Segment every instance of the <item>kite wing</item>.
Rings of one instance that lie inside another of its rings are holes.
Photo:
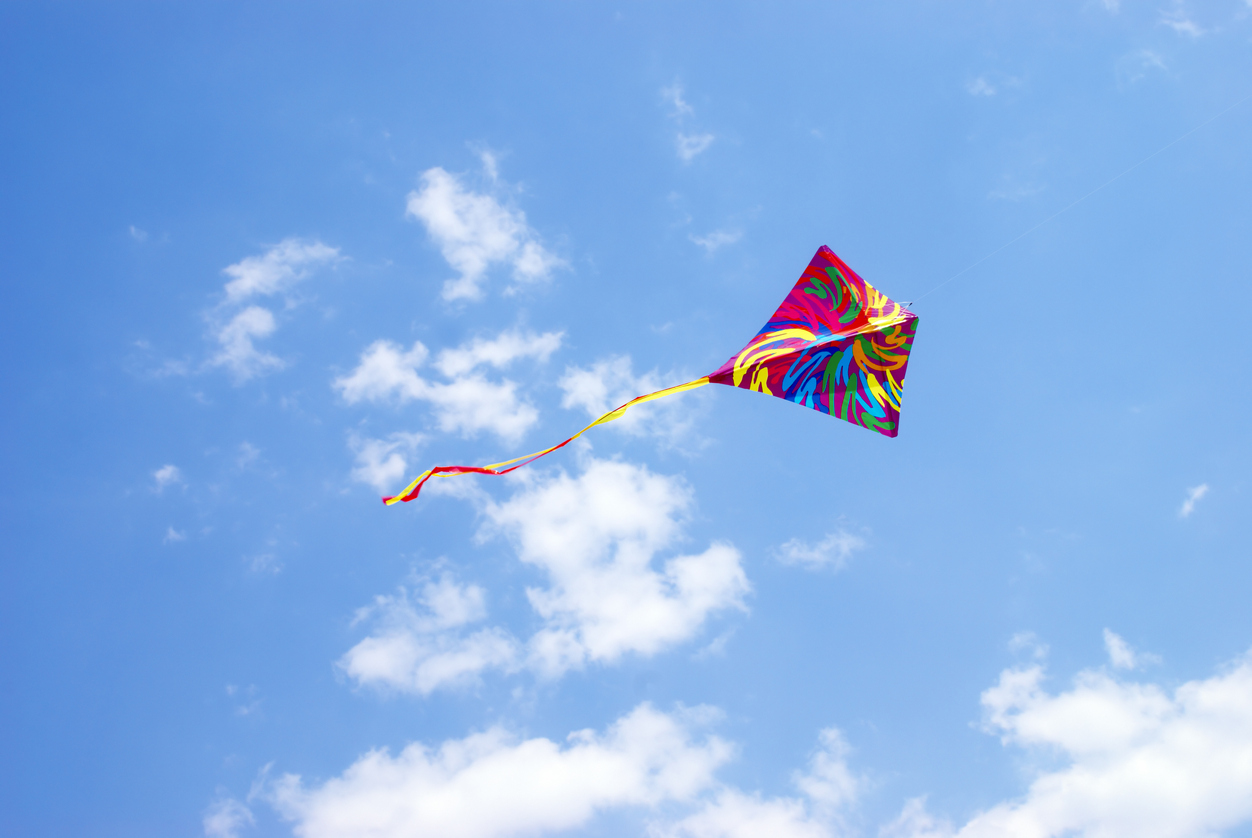
[[[568,444],[593,427],[618,419],[633,405],[716,383],[767,393],[818,410],[891,437],[897,436],[902,386],[918,318],[864,281],[827,247],[822,246],[768,323],[747,345],[711,375],[636,398],[603,415],[570,438],[534,454],[485,466],[438,466],[424,471],[398,495],[382,498],[387,506],[415,499],[429,478],[471,473],[501,475],[517,469]]]
[[[892,437],[897,436],[902,387],[917,322],[915,315],[868,284],[827,247],[822,246],[770,320],[746,346],[708,377],[710,382],[731,385],[783,398]]]

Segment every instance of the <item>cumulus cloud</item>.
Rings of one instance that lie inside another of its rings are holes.
[[[1040,665],[1004,670],[997,684],[982,694],[985,728],[1005,743],[1061,757],[1062,766],[1039,769],[1024,796],[998,804],[974,817],[957,831],[947,831],[914,800],[910,817],[919,830],[898,835],[957,835],[963,838],[1132,835],[1141,838],[1180,838],[1218,834],[1252,819],[1252,657],[1245,656],[1220,673],[1206,679],[1187,682],[1170,691],[1155,684],[1122,681],[1101,670],[1086,670],[1078,674],[1071,689],[1053,694],[1043,689],[1044,671]]]
[[[1188,489],[1187,496],[1180,508],[1178,513],[1180,517],[1185,518],[1190,516],[1194,510],[1196,505],[1209,491],[1209,487],[1206,483],[1201,485]]]
[[[409,472],[409,456],[414,453],[424,438],[421,434],[396,432],[384,439],[366,438],[353,434],[349,438],[349,446],[357,455],[351,475],[352,479],[371,486],[380,493],[386,493]]]
[[[472,684],[487,669],[512,669],[518,656],[518,643],[503,629],[491,627],[468,633],[466,627],[484,620],[487,615],[485,592],[478,585],[460,585],[448,573],[438,580],[426,582],[416,597],[403,588],[395,595],[377,597],[373,605],[358,613],[357,621],[369,620],[375,624],[375,632],[348,651],[339,662],[340,669],[361,684],[427,696],[436,689]]]
[[[819,542],[812,545],[798,538],[794,538],[781,545],[776,552],[778,560],[783,564],[800,566],[812,570],[831,569],[837,571],[845,567],[854,552],[865,547],[865,539],[841,529],[827,535]]]
[[[180,542],[186,540],[186,533],[181,531],[176,530],[173,526],[169,526],[163,539],[163,543],[168,544]]]
[[[275,318],[269,310],[258,306],[251,306],[239,312],[217,331],[216,337],[221,345],[220,349],[209,361],[210,366],[224,366],[233,373],[237,381],[242,382],[266,372],[283,368],[286,362],[272,354],[257,349],[253,340],[270,336],[276,329]]]
[[[437,748],[414,742],[393,757],[385,750],[369,751],[339,776],[319,785],[306,785],[297,775],[285,775],[272,785],[267,796],[302,838],[395,838],[418,835],[438,835],[447,838],[499,838],[569,830],[587,824],[598,812],[630,806],[655,806],[664,802],[689,800],[713,783],[713,772],[731,757],[731,747],[714,736],[697,739],[690,714],[666,714],[644,703],[602,731],[576,730],[561,744],[542,737],[522,739],[498,727],[457,740],[448,740]]]
[[[157,493],[161,493],[170,486],[183,483],[184,481],[181,471],[178,467],[172,464],[167,464],[153,471],[152,476],[154,483],[154,488]]]
[[[710,255],[721,248],[739,241],[742,237],[742,231],[736,230],[715,230],[704,236],[697,236],[689,233],[689,238],[692,242],[701,247]]]
[[[332,385],[350,405],[364,401],[402,403],[419,399],[431,404],[440,430],[472,436],[482,431],[490,431],[508,443],[515,443],[538,420],[538,411],[518,395],[516,383],[507,379],[492,382],[478,370],[485,365],[501,369],[523,358],[543,362],[561,345],[562,333],[527,334],[507,332],[492,340],[479,339],[454,349],[447,349],[438,354],[432,366],[449,381],[432,381],[417,374],[430,358],[429,350],[418,341],[408,350],[388,340],[377,340],[362,353],[358,366],[349,374],[336,379]]]
[[[222,270],[230,278],[224,288],[228,302],[236,303],[257,295],[267,296],[286,291],[307,277],[313,268],[339,259],[339,249],[330,247],[319,241],[289,237],[259,256],[250,256]]]
[[[773,838],[830,838],[844,832],[846,815],[864,787],[865,781],[851,771],[847,763],[848,747],[838,728],[828,728],[819,734],[820,747],[812,758],[806,771],[796,772],[792,780],[802,793],[802,797],[765,797],[724,786],[698,811],[674,823],[666,825],[654,824],[650,831],[655,838],[757,838],[764,835]]]
[[[550,585],[526,590],[530,602],[545,624],[529,641],[530,666],[551,678],[589,662],[611,662],[627,654],[651,655],[694,636],[712,613],[729,608],[744,609],[743,599],[750,589],[738,551],[729,543],[715,542],[700,554],[674,556],[655,567],[657,554],[673,546],[682,536],[682,522],[692,502],[691,492],[680,479],[653,474],[646,467],[592,459],[579,477],[559,476],[537,481],[505,502],[486,506],[488,521],[516,542],[521,560],[546,572]]]
[[[558,384],[563,391],[562,407],[574,409],[581,408],[589,418],[596,418],[636,397],[681,383],[684,378],[671,374],[662,376],[655,370],[635,376],[630,355],[608,357],[596,362],[589,367],[568,367]],[[691,435],[700,413],[692,407],[691,400],[699,396],[693,393],[679,395],[633,407],[607,427],[636,436],[652,435],[672,446]]]
[[[421,222],[447,262],[459,273],[459,277],[444,283],[443,296],[446,300],[477,299],[482,296],[482,281],[491,266],[497,264],[511,266],[514,280],[521,283],[531,283],[548,278],[552,271],[567,264],[543,246],[538,235],[528,224],[522,210],[503,205],[494,195],[473,192],[459,178],[440,167],[434,167],[421,174],[421,188],[408,193],[406,214]],[[490,179],[494,182],[498,175],[494,156],[485,155],[484,162]]]
[[[254,817],[250,809],[238,800],[228,797],[223,797],[214,802],[205,813],[203,820],[204,835],[208,838],[237,838],[245,827],[255,825]]]

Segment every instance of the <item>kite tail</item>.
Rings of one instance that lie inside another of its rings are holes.
[[[617,408],[604,414],[574,435],[560,443],[533,454],[481,467],[467,466],[437,466],[423,472],[408,485],[400,494],[381,498],[385,504],[389,506],[399,503],[411,501],[417,498],[423,485],[431,478],[464,474],[480,474],[503,475],[522,467],[568,444],[592,428],[620,418],[631,406],[700,387],[710,383],[709,377],[705,376],[695,380],[634,398]]]

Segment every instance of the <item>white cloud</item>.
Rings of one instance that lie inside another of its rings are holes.
[[[1111,13],[1117,13],[1120,8],[1120,0],[1101,0],[1101,4],[1105,9]]]
[[[544,362],[560,347],[564,334],[560,333],[525,334],[516,330],[503,333],[493,340],[476,339],[460,347],[441,351],[434,364],[437,369],[449,378],[463,375],[482,365],[489,365],[501,370],[519,359],[530,358]]]
[[[372,620],[376,625],[375,632],[348,651],[339,662],[340,668],[360,684],[428,696],[436,689],[472,684],[487,669],[514,669],[519,647],[511,635],[499,628],[485,628],[472,633],[462,631],[466,626],[484,620],[487,614],[484,590],[476,585],[460,585],[447,573],[440,580],[424,584],[420,595],[414,598],[402,587],[397,595],[376,597],[374,605],[358,613],[357,620]]]
[[[133,225],[129,225],[129,233],[134,240],[139,242],[143,242],[147,240],[149,236],[147,232]]]
[[[424,364],[430,355],[428,349],[419,341],[406,353],[400,345],[386,340],[379,340],[370,345],[362,354],[358,366],[348,375],[335,379],[333,386],[350,405],[363,401],[379,402],[392,401],[402,403],[426,396],[429,384],[417,375],[416,370]]]
[[[538,411],[518,396],[516,383],[507,379],[492,382],[476,370],[484,365],[502,368],[520,359],[532,359],[542,363],[560,346],[562,333],[529,334],[507,332],[492,340],[476,340],[455,349],[445,350],[438,355],[432,366],[451,380],[447,382],[429,381],[416,372],[429,359],[429,350],[418,341],[406,352],[398,344],[384,340],[376,341],[362,353],[359,364],[350,374],[336,379],[332,384],[350,405],[363,401],[402,403],[413,400],[426,401],[433,407],[440,430],[472,436],[482,431],[490,431],[509,443],[515,443],[538,420]]]
[[[1110,661],[1114,668],[1132,670],[1147,664],[1160,662],[1160,658],[1152,654],[1137,652],[1121,637],[1106,627],[1103,633],[1104,642]]]
[[[269,309],[254,305],[236,311],[226,320],[222,312],[256,295],[268,296],[287,290],[308,276],[313,268],[339,259],[339,250],[317,241],[288,238],[261,255],[248,257],[222,270],[231,278],[224,287],[226,298],[223,305],[205,315],[221,348],[206,362],[209,367],[225,367],[232,372],[239,383],[286,366],[283,360],[256,347],[254,341],[271,336],[278,329],[275,317]]]
[[[694,109],[684,100],[682,86],[677,82],[673,85],[662,89],[661,94],[664,101],[672,106],[671,116],[679,126],[675,138],[676,150],[679,157],[685,164],[709,148],[716,138],[712,133],[689,133],[681,128],[687,119],[694,116]]]
[[[967,92],[976,96],[994,96],[997,91],[995,87],[985,77],[981,76],[966,84],[966,88]]]
[[[707,150],[715,140],[715,136],[710,133],[687,134],[681,131],[676,136],[676,147],[679,158],[685,162],[689,162],[697,156]]]
[[[511,265],[513,278],[519,282],[533,282],[548,278],[552,271],[567,264],[543,247],[536,232],[528,225],[523,211],[504,206],[492,195],[477,193],[466,188],[456,176],[439,167],[423,172],[421,189],[408,193],[406,214],[421,221],[447,261],[461,275],[456,279],[446,281],[442,296],[448,300],[481,298],[481,284],[488,269],[494,264]],[[495,156],[488,155],[483,159],[492,182],[498,178]]]
[[[293,237],[284,240],[261,255],[248,257],[223,269],[223,273],[232,278],[224,287],[228,302],[236,303],[255,295],[272,295],[287,290],[308,276],[312,268],[335,261],[339,258],[339,249],[328,246],[317,240],[305,240]]]
[[[715,230],[704,236],[696,236],[689,233],[689,239],[697,245],[705,249],[707,255],[711,255],[722,247],[739,241],[742,237],[742,231],[736,230]]]
[[[1148,49],[1141,49],[1123,56],[1117,61],[1116,72],[1119,84],[1133,84],[1145,78],[1151,72],[1168,72],[1168,68],[1162,56]]]
[[[1179,510],[1179,516],[1183,518],[1189,517],[1193,512],[1196,505],[1209,491],[1209,486],[1205,483],[1188,490],[1187,496]]]
[[[1252,657],[1245,656],[1224,671],[1204,680],[1189,681],[1169,692],[1156,684],[1119,681],[1100,669],[1080,672],[1070,690],[1051,695],[1043,689],[1044,671],[1039,665],[1003,671],[997,685],[982,693],[986,730],[1000,735],[1002,742],[1049,754],[1023,796],[982,811],[955,833],[963,838],[1041,838],[1066,835],[1178,838],[1217,834],[1252,820]],[[914,822],[925,823],[924,812],[913,802]],[[930,831],[897,835],[945,834],[933,827]]]
[[[1172,29],[1178,34],[1187,36],[1191,38],[1197,38],[1204,34],[1205,30],[1190,18],[1183,10],[1181,8],[1168,12],[1162,12],[1160,23]]]
[[[810,761],[808,770],[793,775],[793,782],[803,794],[804,798],[786,797],[764,798],[758,794],[747,794],[737,789],[724,787],[697,812],[669,825],[653,825],[651,833],[659,838],[800,838],[830,838],[844,832],[846,814],[863,789],[866,781],[852,773],[847,764],[848,747],[839,730],[829,727],[819,735],[820,747]]]
[[[251,306],[239,312],[228,322],[217,331],[216,337],[221,345],[220,350],[209,361],[210,366],[224,366],[231,370],[237,381],[242,382],[271,370],[282,369],[286,363],[272,354],[258,350],[253,343],[254,339],[269,337],[276,329],[276,323],[272,313],[267,309],[257,306]]]
[[[178,531],[173,526],[169,526],[163,539],[163,543],[167,544],[180,542],[186,540],[186,536],[185,532]]]
[[[925,795],[907,801],[900,815],[879,830],[879,838],[951,838],[955,830],[948,821],[937,818],[927,811]]]
[[[598,812],[630,806],[653,806],[669,801],[690,799],[712,783],[714,771],[730,757],[731,748],[713,735],[696,742],[689,719],[642,704],[600,733],[585,729],[570,734],[564,745],[539,737],[523,740],[498,727],[432,748],[413,742],[394,757],[384,750],[369,751],[339,776],[317,786],[306,786],[297,775],[284,775],[270,789],[269,798],[302,838],[393,838],[432,834],[447,838],[493,838],[570,830],[588,823]]]
[[[248,716],[256,713],[261,709],[262,700],[259,696],[259,689],[254,685],[242,687],[228,683],[225,688],[226,695],[233,700],[235,714],[239,716]]]
[[[267,552],[254,555],[247,559],[250,570],[254,573],[276,575],[281,572],[283,565],[281,559],[273,553]]]
[[[244,827],[251,826],[255,823],[253,815],[249,808],[239,801],[229,797],[223,797],[210,805],[203,818],[204,835],[208,838],[237,838]]]
[[[636,397],[681,383],[683,378],[672,374],[661,376],[654,370],[635,377],[630,355],[621,355],[598,360],[590,368],[568,366],[558,384],[564,392],[562,407],[583,409],[589,418],[596,418]],[[693,393],[670,396],[665,399],[633,407],[606,427],[637,436],[653,435],[670,445],[676,445],[692,433],[700,414],[690,402],[699,395]]]
[[[152,476],[154,481],[156,493],[160,493],[170,486],[183,483],[184,481],[181,471],[178,467],[172,464],[167,464],[153,471]]]
[[[681,117],[694,114],[693,108],[683,99],[683,89],[680,83],[676,83],[668,87],[662,88],[661,93],[663,99],[673,107],[673,116],[681,118]]]
[[[1015,652],[1029,652],[1035,659],[1042,659],[1046,657],[1049,651],[1049,646],[1038,638],[1033,631],[1019,631],[1012,636],[1008,644],[1009,650]]]
[[[810,570],[831,569],[837,571],[845,567],[854,552],[867,545],[864,539],[841,529],[825,536],[823,540],[812,546],[798,538],[794,538],[780,546],[776,552],[779,561],[784,564],[800,566]]]
[[[701,554],[671,557],[658,569],[653,567],[655,555],[676,543],[682,535],[681,521],[692,502],[691,492],[680,479],[653,474],[646,467],[591,459],[582,475],[574,479],[562,473],[546,481],[537,481],[502,504],[489,504],[485,510],[490,522],[517,541],[520,559],[545,571],[550,587],[527,589],[528,599],[546,624],[529,640],[531,666],[551,677],[590,661],[611,662],[628,653],[650,655],[695,636],[711,613],[728,608],[744,608],[743,599],[750,588],[734,546],[717,541]]]
[[[353,433],[349,438],[349,447],[356,453],[356,461],[350,477],[354,480],[371,486],[381,494],[388,491],[408,474],[409,468],[408,456],[414,453],[424,438],[421,434],[396,432],[384,439],[364,438]]]

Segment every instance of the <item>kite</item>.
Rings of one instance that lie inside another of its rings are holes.
[[[902,304],[894,302],[856,274],[830,248],[822,246],[768,322],[746,346],[710,375],[635,398],[601,416],[570,438],[537,453],[485,466],[436,466],[420,474],[398,495],[382,498],[386,505],[412,501],[430,478],[466,474],[505,475],[567,445],[592,428],[620,418],[632,406],[715,383],[760,392],[826,413],[889,437],[897,436],[903,382],[918,318]]]

